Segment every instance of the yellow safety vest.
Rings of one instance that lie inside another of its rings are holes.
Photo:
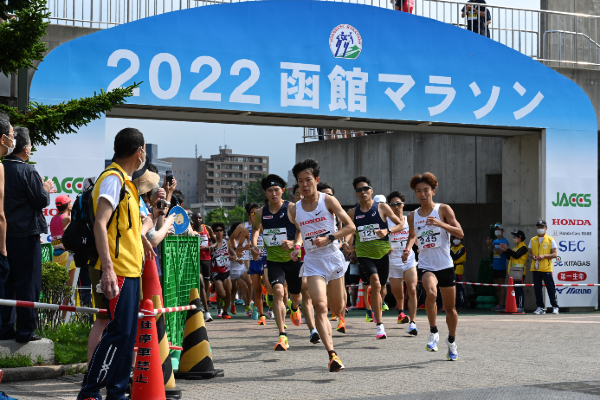
[[[534,256],[541,255],[547,255],[552,253],[551,245],[553,240],[553,238],[545,234],[540,243],[540,237],[536,236],[531,239],[531,251]],[[536,261],[532,260],[530,271],[547,272],[552,272],[553,259],[544,259],[539,261],[540,265],[539,269],[536,270],[535,267]]]
[[[459,259],[453,261],[455,269],[455,274],[458,275],[464,275],[464,264],[466,261],[466,249],[464,253]],[[463,244],[462,243],[458,245],[460,246],[452,246],[450,251],[454,254],[458,253],[460,250],[464,248]]]
[[[126,193],[122,201],[119,202],[116,209],[107,231],[109,248],[115,274],[124,277],[140,277],[143,264],[143,246],[141,236],[141,229],[142,225],[140,216],[139,195],[137,188],[125,171],[117,164],[113,162],[108,168],[115,168],[119,170],[125,178],[125,185]],[[115,171],[106,171],[101,174],[96,183],[92,193],[94,209],[94,214],[96,214],[100,188],[103,180],[110,175],[116,175],[122,183],[121,176]],[[99,258],[95,266],[96,269],[101,270],[101,262]]]
[[[527,274],[526,273],[526,265],[528,257],[527,253],[521,257],[516,259],[511,257],[509,264],[507,273],[510,274],[511,266],[519,267],[523,267],[523,275]],[[520,242],[520,243],[511,249],[515,252],[519,250],[519,249],[523,247],[527,247],[527,246],[524,242]]]

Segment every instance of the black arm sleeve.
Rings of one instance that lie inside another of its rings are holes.
[[[528,253],[528,251],[527,247],[520,247],[516,252],[510,249],[507,249],[504,253],[511,257],[517,259]]]
[[[455,261],[461,257],[466,252],[466,248],[464,247],[456,253],[452,252],[451,250],[450,254],[451,253],[452,260]]]

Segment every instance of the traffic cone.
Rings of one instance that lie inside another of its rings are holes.
[[[187,311],[187,313],[182,346],[183,348],[180,359],[179,368],[175,373],[176,379],[209,379],[218,376],[223,376],[223,370],[215,370],[213,364],[210,347],[204,321],[203,313],[200,310],[201,304],[197,288],[193,288],[190,293],[189,305],[196,305],[196,309]]]
[[[162,288],[159,279],[157,267],[154,259],[150,259],[145,261],[144,268],[142,276],[142,282],[143,300],[149,299],[152,300],[152,296],[156,295],[160,296],[161,304],[164,304]],[[161,309],[162,307],[156,307]]]
[[[366,307],[366,305],[364,297],[364,286],[361,280],[358,287],[358,293],[357,295],[358,301],[356,305],[356,308],[359,309],[365,309]]]
[[[137,337],[138,347],[138,351],[135,364],[134,375],[131,398],[133,400],[166,400],[165,389],[164,389],[161,357],[159,349],[158,338],[154,313],[154,307],[151,300],[147,299],[142,302],[140,310],[144,315],[144,318],[139,320]]]
[[[509,284],[507,292],[505,311],[500,313],[505,314],[526,314],[523,312],[518,312],[516,302],[515,288],[514,286],[513,278],[509,277]]]
[[[170,399],[182,399],[182,390],[176,386],[170,355],[170,345],[166,333],[165,319],[164,314],[158,314],[156,317],[156,327],[158,336],[160,355],[162,363],[162,369],[165,392],[166,396]],[[162,304],[159,296],[153,294],[152,301],[155,309],[162,308]]]

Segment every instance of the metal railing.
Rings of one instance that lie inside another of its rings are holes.
[[[305,127],[303,131],[303,137],[305,143],[307,140],[326,140],[343,139],[348,138],[365,136],[375,134],[383,133],[387,133],[389,131],[374,131],[356,130],[352,130],[321,128],[315,128]]]
[[[474,15],[475,11],[464,10],[466,6],[475,7],[473,3],[444,0],[415,0],[414,14],[433,19],[477,32],[535,59],[552,66],[562,66],[599,69],[600,65],[600,40],[598,29],[598,21],[600,17],[589,15],[488,5],[478,11],[479,16]],[[174,11],[210,5],[237,2],[247,0],[48,0],[48,9],[52,14],[50,18],[51,23],[97,28],[106,28],[148,17]],[[341,0],[341,2],[360,3],[383,8],[394,9],[392,0]]]

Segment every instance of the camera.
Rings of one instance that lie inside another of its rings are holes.
[[[169,207],[171,203],[163,199],[159,199],[156,203],[156,207],[159,209],[165,209]]]

